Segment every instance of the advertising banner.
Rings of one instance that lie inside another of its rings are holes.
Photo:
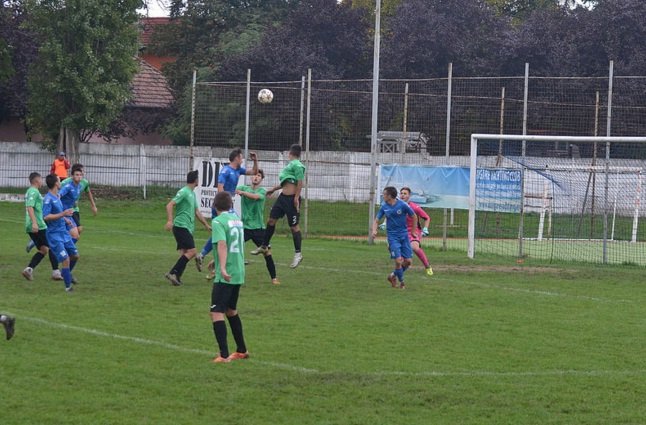
[[[394,186],[399,190],[403,187],[409,187],[411,191],[411,201],[425,208],[468,209],[469,193],[469,181],[470,171],[468,167],[404,165],[386,164],[379,167],[379,182],[378,189],[380,195],[385,186]],[[476,179],[476,209],[482,211],[519,212],[521,199],[521,170],[499,169],[478,169]]]

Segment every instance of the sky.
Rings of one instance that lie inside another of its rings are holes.
[[[150,0],[148,8],[148,17],[161,17],[168,16],[168,10],[163,7],[168,4],[168,0]],[[141,10],[141,13],[146,13],[146,10]]]

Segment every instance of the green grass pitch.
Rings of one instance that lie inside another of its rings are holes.
[[[646,424],[646,294],[643,268],[633,266],[549,265],[530,259],[520,266],[512,259],[485,255],[469,262],[464,253],[429,251],[437,275],[428,279],[418,265],[407,273],[407,291],[391,289],[384,278],[392,266],[383,245],[311,239],[304,241],[304,261],[298,269],[290,271],[291,241],[281,232],[272,241],[282,286],[271,287],[262,259],[252,256],[239,305],[251,359],[223,365],[211,364],[215,343],[208,315],[211,285],[189,264],[182,288],[171,287],[162,276],[176,260],[172,235],[164,231],[164,201],[100,201],[100,215],[92,218],[86,203],[81,206],[86,230],[78,246],[82,256],[75,274],[80,282],[74,294],[65,294],[62,283],[49,280],[49,264],[43,260],[30,283],[19,274],[27,263],[22,204],[0,203],[0,311],[17,315],[17,331],[13,341],[0,340],[0,424],[14,424],[390,424]],[[208,234],[198,229],[197,240],[203,242]]]

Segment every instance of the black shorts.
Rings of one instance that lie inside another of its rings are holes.
[[[77,227],[83,226],[81,224],[80,218],[80,215],[78,211],[74,211],[72,217],[73,218],[75,222]]]
[[[251,240],[252,240],[254,244],[258,247],[262,245],[264,240],[265,233],[265,229],[244,229],[244,240],[245,242]]]
[[[29,236],[34,243],[37,249],[41,249],[41,246],[45,246],[49,247],[49,246],[46,234],[46,230],[40,230],[36,233],[28,233]]]
[[[192,234],[185,228],[173,226],[172,230],[174,236],[177,243],[177,250],[184,249],[184,250],[195,249],[195,243]]]
[[[212,291],[210,312],[225,313],[228,309],[235,310],[237,309],[237,302],[241,285],[236,285],[218,282],[220,283],[214,283]]]
[[[294,199],[295,195],[285,195],[281,194],[276,201],[273,206],[270,212],[270,218],[275,219],[279,219],[283,217],[283,216],[287,216],[289,226],[292,227],[298,225],[300,216],[300,213],[296,209],[294,205]],[[298,200],[301,200],[300,196]]]

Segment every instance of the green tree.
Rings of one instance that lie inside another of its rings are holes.
[[[535,11],[542,10],[556,9],[560,7],[564,4],[563,0],[485,0],[496,12],[499,16],[506,16],[510,18],[516,23],[518,23],[524,20]],[[568,3],[572,0],[565,0],[565,4]]]
[[[30,0],[27,4],[30,18],[28,24],[40,40],[39,57],[31,67],[29,75],[28,121],[32,128],[53,140],[57,139],[58,149],[66,150],[72,159],[77,159],[79,143],[87,140],[92,133],[107,129],[110,124],[120,113],[130,94],[129,85],[137,69],[136,57],[138,45],[137,20],[137,10],[143,3],[139,0],[122,0],[111,2],[99,0]]]

